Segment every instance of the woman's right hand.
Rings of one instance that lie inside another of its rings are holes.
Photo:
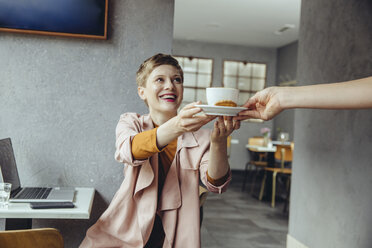
[[[200,100],[199,102],[194,102],[187,105],[181,109],[177,115],[166,122],[162,125],[158,127],[157,134],[157,144],[159,148],[166,146],[170,142],[179,136],[186,132],[190,132],[199,130],[203,126],[209,122],[216,118],[216,116],[211,116],[203,114],[198,114],[202,112],[202,109],[194,105],[201,104]]]
[[[209,122],[216,118],[216,116],[212,116],[203,114],[198,114],[202,112],[201,108],[194,106],[201,103],[199,100],[198,102],[194,102],[187,105],[180,110],[177,116],[174,117],[170,120],[174,126],[180,134],[187,132],[196,131]]]

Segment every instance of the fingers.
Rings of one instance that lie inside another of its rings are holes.
[[[238,115],[239,116],[234,117],[234,120],[243,120],[251,118],[256,118],[254,119],[261,118],[261,113],[257,110],[243,110],[245,111],[241,111]]]
[[[234,130],[238,130],[240,127],[240,121],[238,120],[234,120],[234,126],[233,124]]]

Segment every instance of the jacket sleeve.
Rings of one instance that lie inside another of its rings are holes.
[[[118,123],[116,129],[116,142],[115,144],[116,148],[115,155],[115,159],[119,162],[134,166],[142,165],[146,160],[137,160],[133,158],[132,153],[132,141],[135,135],[142,132],[142,128],[141,123],[139,119],[140,115],[133,113],[128,113],[121,115]]]

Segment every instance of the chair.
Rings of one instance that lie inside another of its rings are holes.
[[[287,207],[288,205],[290,189],[290,182],[292,171],[291,167],[292,163],[294,144],[292,141],[290,145],[277,145],[277,150],[274,155],[275,159],[275,165],[278,167],[272,168],[268,167],[264,168],[265,172],[262,182],[260,191],[259,200],[262,200],[264,192],[265,184],[266,184],[267,172],[272,172],[273,177],[272,180],[272,194],[271,207],[275,207],[276,188],[277,180],[277,175],[280,174],[287,175],[286,195],[286,199],[283,211],[286,212]]]
[[[0,243],[1,248],[63,248],[64,244],[62,236],[58,230],[53,228],[41,228],[39,229],[13,230],[11,231],[0,231]]]
[[[251,193],[252,195],[257,175],[260,170],[268,166],[267,157],[267,152],[258,152],[257,150],[249,148],[248,151],[249,151],[250,159],[246,164],[245,167],[244,177],[243,181],[242,190],[243,192],[245,189],[245,187],[248,176],[248,167],[251,166],[252,168],[252,174],[254,170],[256,172],[255,173],[253,177],[251,188]],[[264,138],[262,137],[253,137],[248,139],[248,145],[257,146],[264,146]]]

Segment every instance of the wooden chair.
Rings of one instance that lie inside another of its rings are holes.
[[[8,231],[0,231],[0,247],[3,248],[63,248],[64,244],[62,236],[58,230],[53,228],[41,228],[39,229],[16,230]]]
[[[242,191],[246,190],[245,189],[246,182],[248,177],[248,167],[251,166],[251,170],[254,174],[251,186],[251,193],[252,195],[256,179],[259,171],[268,166],[267,157],[267,153],[265,152],[260,152],[254,149],[248,149],[250,157],[250,160],[246,163],[245,168],[243,183],[242,187]],[[248,145],[257,146],[264,146],[264,138],[262,137],[253,137],[248,139]]]
[[[277,150],[274,155],[277,167],[273,168],[268,167],[264,168],[265,172],[262,182],[260,191],[259,200],[262,200],[263,197],[267,174],[268,171],[272,172],[273,177],[272,180],[272,197],[271,206],[275,208],[276,186],[277,181],[276,179],[278,174],[282,174],[287,175],[287,182],[286,189],[287,193],[286,200],[284,207],[284,212],[285,212],[288,204],[289,198],[290,186],[290,182],[292,171],[291,165],[292,165],[293,154],[294,146],[293,142],[289,145],[277,145]]]

